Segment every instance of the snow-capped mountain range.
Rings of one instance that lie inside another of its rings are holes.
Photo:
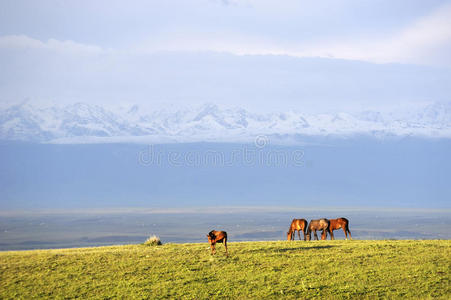
[[[38,107],[26,103],[0,109],[0,140],[14,140],[59,143],[124,142],[151,142],[155,143],[212,141],[249,142],[262,135],[288,141],[304,136],[333,136],[346,137],[360,135],[378,137],[416,136],[440,138],[451,138],[451,103],[434,103],[416,110],[400,113],[384,113],[376,111],[366,111],[355,113],[306,114],[293,111],[263,114],[253,113],[241,108],[222,108],[212,104],[206,104],[197,108],[168,111],[163,110],[146,112],[136,105],[115,112],[102,106],[79,103],[64,106]]]

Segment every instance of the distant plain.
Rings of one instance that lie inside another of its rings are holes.
[[[350,228],[353,238],[357,240],[406,239],[451,239],[451,210],[401,209],[377,209],[347,208],[326,209],[322,208],[256,207],[222,207],[224,208],[131,209],[62,211],[25,213],[1,212],[0,217],[0,250],[13,250],[97,246],[107,245],[143,243],[148,236],[155,234],[160,237],[164,243],[171,242],[179,243],[196,242],[206,242],[205,234],[214,229],[227,230],[230,241],[274,241],[286,239],[286,232],[293,218],[304,218],[308,220],[323,217],[331,218],[346,217],[350,220]],[[344,234],[340,229],[334,232],[336,239],[344,239]]]

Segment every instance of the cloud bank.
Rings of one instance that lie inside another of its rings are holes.
[[[26,99],[33,101],[66,103],[85,102],[107,105],[131,102],[160,108],[169,105],[199,105],[206,102],[239,105],[247,109],[273,111],[294,109],[319,112],[360,110],[365,107],[381,110],[388,106],[407,106],[449,100],[451,83],[451,5],[443,1],[380,1],[376,3],[348,1],[322,1],[318,4],[307,1],[228,1],[131,1],[126,7],[110,1],[89,2],[82,5],[68,1],[56,7],[52,1],[31,2],[19,0],[1,10],[0,27],[0,62],[2,69],[0,76],[0,105],[7,102],[19,103]]]

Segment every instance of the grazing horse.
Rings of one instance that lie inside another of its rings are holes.
[[[304,219],[293,219],[291,223],[290,227],[287,233],[287,240],[291,240],[290,241],[295,239],[295,232],[298,231],[299,240],[301,240],[300,232],[303,231],[304,241],[306,240],[306,234],[305,232],[307,228],[307,221]]]
[[[208,239],[209,245],[210,243],[211,253],[212,255],[216,253],[216,251],[215,247],[216,243],[224,243],[226,254],[226,256],[228,256],[227,245],[227,233],[224,231],[218,231],[212,230],[206,235]]]
[[[349,221],[345,218],[340,218],[336,219],[330,219],[330,225],[329,230],[332,241],[334,238],[333,231],[338,229],[342,228],[345,234],[346,238],[346,240],[348,239],[348,235],[347,235],[349,232],[349,237],[352,241],[351,233],[349,229]]]
[[[322,218],[324,219],[311,220],[308,226],[307,235],[307,240],[310,241],[311,239],[311,234],[312,230],[317,241],[318,237],[316,231],[318,230],[322,230],[321,240],[325,240],[327,237],[328,230],[330,234],[329,225],[330,227],[330,222],[328,219]]]

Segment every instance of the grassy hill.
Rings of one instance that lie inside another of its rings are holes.
[[[440,298],[451,299],[450,281],[451,259],[451,240],[403,241],[336,241],[294,242],[249,242],[229,243],[230,256],[225,258],[223,245],[218,245],[216,256],[210,256],[208,244],[168,244],[161,246],[134,245],[88,248],[0,252],[0,298],[10,299],[23,298],[180,298],[278,298],[282,296],[288,298],[377,298],[381,297]]]

